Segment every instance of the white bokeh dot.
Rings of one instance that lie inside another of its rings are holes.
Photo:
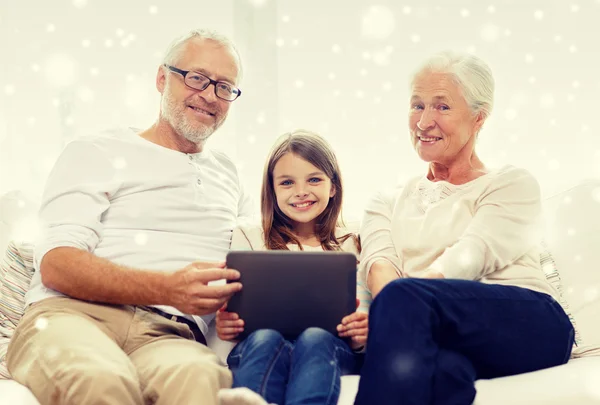
[[[580,6],[577,4],[572,4],[570,8],[571,12],[575,13],[579,11],[580,10]]]
[[[383,83],[382,87],[384,91],[388,92],[392,90],[392,86],[393,87],[391,82],[387,81],[388,82]]]
[[[136,234],[134,238],[134,241],[137,245],[142,246],[146,245],[148,241],[148,234],[144,232],[140,232]]]
[[[292,41],[292,45],[294,46],[298,46],[299,44],[299,40],[297,39],[293,39]]]
[[[569,48],[569,50],[572,54],[573,53],[577,52],[577,47],[575,45],[571,45]]]
[[[277,47],[283,47],[285,43],[285,42],[283,38],[277,38],[275,42]]]
[[[597,300],[599,295],[599,289],[596,287],[589,287],[584,290],[584,300],[587,302],[592,302]]]
[[[247,138],[247,142],[250,144],[255,144],[256,142],[256,136],[254,135],[249,135]]]
[[[556,159],[552,159],[548,162],[547,166],[548,170],[552,171],[556,171],[560,169],[560,162]]]
[[[475,54],[477,50],[477,48],[473,45],[471,45],[466,48],[466,52],[470,54]]]
[[[80,9],[85,7],[87,5],[88,1],[86,0],[72,0],[72,2],[73,6]]]
[[[361,90],[357,90],[355,94],[356,97],[360,99],[362,99],[364,96],[364,92]]]
[[[554,41],[557,42],[557,43],[562,41],[562,36],[560,35],[555,35],[554,37]]]
[[[283,16],[282,17],[282,22],[287,23],[290,21],[290,17],[289,15],[285,15]]]
[[[94,68],[90,68],[90,75],[93,76],[98,76],[100,72],[98,68],[92,67]]]
[[[386,66],[390,64],[390,52],[388,52],[384,50],[382,50],[374,52],[372,59],[373,59],[373,63],[378,66]]]
[[[362,19],[362,34],[365,38],[377,40],[381,40],[389,37],[395,31],[395,18],[393,13],[387,6],[375,5],[368,8]]]
[[[360,70],[359,73],[362,76],[366,76],[368,73],[367,69],[364,69],[364,68]]]
[[[16,91],[16,87],[12,84],[8,84],[4,86],[4,93],[8,96],[14,95]]]
[[[95,97],[93,90],[86,86],[83,86],[78,89],[77,93],[78,97],[82,102],[87,103],[93,102]]]
[[[592,192],[592,199],[596,202],[600,203],[600,187],[596,187]]]
[[[572,87],[576,89],[580,87],[580,82],[576,80],[572,82]]]
[[[371,53],[366,51],[362,53],[362,55],[363,59],[367,60],[371,59]]]
[[[104,45],[106,48],[110,48],[112,47],[114,42],[113,41],[112,39],[107,39],[104,41]]]
[[[119,28],[118,28],[115,33],[117,37],[124,37],[122,36],[126,33],[125,32],[123,29]]]
[[[328,74],[328,78],[331,80],[334,80],[336,77],[335,73],[331,72]]]
[[[127,163],[126,158],[118,156],[120,157],[115,157],[113,160],[113,167],[118,170],[123,169],[127,167]]]
[[[568,236],[574,236],[576,234],[576,230],[572,228],[569,228],[567,231]]]
[[[260,7],[264,6],[267,2],[267,0],[248,0],[248,1],[252,6],[256,7]]]
[[[535,84],[537,79],[536,78],[535,76],[530,76],[528,80],[530,84]]]
[[[47,328],[48,324],[48,319],[44,317],[39,317],[36,321],[34,327],[39,330],[44,330]]]
[[[157,14],[158,12],[158,7],[155,5],[151,5],[149,8],[149,13],[152,14]]]
[[[469,17],[470,13],[471,12],[467,9],[462,9],[460,13],[463,18]]]
[[[480,35],[483,41],[488,42],[492,42],[497,41],[500,35],[500,29],[494,24],[488,23],[490,24],[486,24],[482,27]]]
[[[257,116],[256,119],[257,124],[261,125],[265,123],[266,121],[266,115],[264,111],[260,111]]]
[[[300,89],[300,88],[304,87],[304,81],[303,81],[299,79],[297,79],[294,83],[295,87]]]
[[[549,109],[554,107],[555,101],[554,96],[550,93],[544,93],[540,98],[540,106],[545,109]]]
[[[517,111],[514,109],[507,109],[504,114],[506,119],[510,121],[514,120],[517,116]]]
[[[525,59],[526,63],[533,63],[534,59],[534,56],[531,54],[529,53],[525,55]]]
[[[40,65],[36,64],[32,64],[31,68],[33,72],[39,72],[41,69]]]
[[[83,39],[81,42],[82,47],[87,48],[89,48],[91,45],[91,40],[87,39]]]
[[[410,38],[411,40],[411,42],[415,43],[419,43],[421,39],[419,35],[417,34],[412,34]]]
[[[507,37],[511,36],[512,34],[511,30],[509,29],[505,29],[504,34]]]
[[[340,45],[336,44],[333,44],[331,50],[332,48],[332,52],[336,53],[340,53],[342,49]]]
[[[567,101],[571,103],[572,102],[575,100],[575,96],[573,94],[569,94],[567,97]]]
[[[78,65],[75,59],[71,56],[67,54],[56,54],[49,57],[44,64],[45,75],[48,82],[52,85],[58,87],[66,87],[71,85],[77,81]]]
[[[52,33],[56,31],[56,26],[54,24],[50,23],[51,24],[47,24],[46,28],[47,32]]]
[[[534,13],[534,19],[538,20],[538,21],[543,19],[544,17],[544,12],[541,10],[536,10]]]
[[[412,10],[410,6],[404,6],[402,10],[403,14],[408,15],[410,14]]]
[[[580,255],[575,255],[574,260],[574,261],[578,262],[582,261],[582,256]]]

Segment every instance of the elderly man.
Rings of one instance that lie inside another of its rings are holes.
[[[232,43],[217,33],[194,31],[174,42],[168,50],[156,76],[156,86],[161,95],[160,116],[154,125],[142,131],[129,128],[75,140],[64,149],[48,179],[40,212],[45,231],[34,252],[35,272],[27,299],[29,305],[9,347],[7,362],[14,379],[30,388],[41,404],[83,405],[90,404],[216,404],[218,389],[231,386],[231,374],[206,345],[204,336],[215,311],[242,287],[240,282],[209,286],[210,281],[221,279],[235,280],[240,276],[235,270],[225,270],[222,263],[229,248],[231,233],[239,217],[251,215],[249,201],[242,191],[235,166],[225,155],[204,148],[206,141],[224,122],[232,102],[242,94],[237,86],[241,71],[240,58]]]

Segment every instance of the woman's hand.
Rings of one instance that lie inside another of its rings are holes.
[[[430,279],[445,279],[445,277],[441,272],[434,270],[428,270],[419,278]]]
[[[373,300],[379,292],[389,283],[399,278],[398,274],[393,266],[389,262],[381,260],[379,260],[372,264],[368,277],[367,281],[368,287],[371,293]]]
[[[343,318],[341,322],[337,327],[338,335],[343,338],[348,336],[350,339],[350,347],[354,350],[360,349],[366,345],[368,333],[368,313],[356,312]]]
[[[229,312],[226,311],[226,305],[225,305],[217,311],[216,316],[216,329],[218,337],[222,340],[229,341],[235,340],[235,339],[244,329],[244,321],[240,319],[237,313]]]

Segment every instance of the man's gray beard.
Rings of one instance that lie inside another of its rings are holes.
[[[187,118],[185,115],[185,106],[182,110],[169,95],[168,89],[165,89],[165,92],[162,98],[161,105],[161,117],[172,126],[176,133],[193,143],[198,145],[204,143],[220,125],[222,122],[210,127],[202,124],[199,126],[194,126],[189,123]]]

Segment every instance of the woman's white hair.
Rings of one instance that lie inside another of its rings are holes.
[[[240,71],[239,77],[241,78],[242,74],[242,64],[240,55],[234,43],[227,37],[217,32],[217,31],[201,29],[195,29],[177,38],[170,44],[165,53],[161,64],[174,65],[180,57],[184,46],[189,40],[197,38],[200,39],[205,39],[214,41],[231,50],[236,57]]]
[[[495,84],[492,72],[489,66],[481,59],[473,55],[447,51],[434,55],[423,63],[413,76],[410,84],[413,85],[416,78],[426,72],[447,74],[460,88],[465,99],[471,110],[475,114],[482,113],[485,118],[489,117],[493,108],[494,100],[494,90]]]

